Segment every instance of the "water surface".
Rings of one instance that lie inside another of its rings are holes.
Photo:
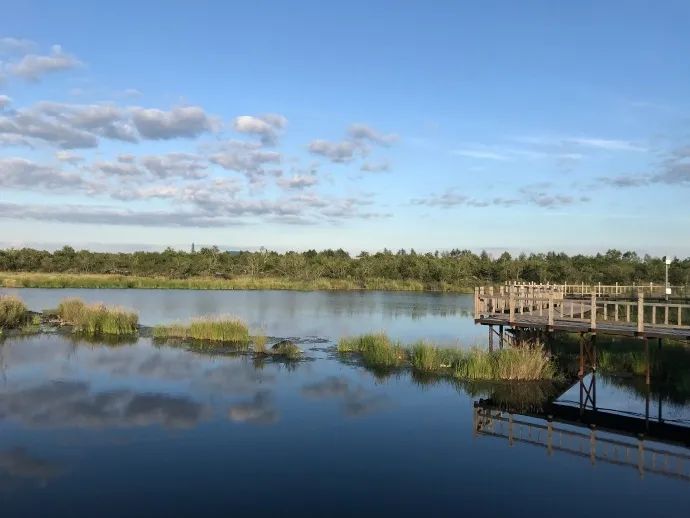
[[[360,332],[359,323],[409,339],[436,334],[451,342],[473,323],[454,304],[465,298],[414,294],[311,294],[246,292],[78,291],[83,298],[120,303],[140,309],[144,322],[168,321],[206,312],[206,307],[241,315],[253,322],[263,321],[272,335],[324,337],[326,343],[301,342],[307,360],[296,363],[257,362],[247,355],[211,356],[142,339],[119,345],[88,343],[68,336],[46,335],[7,339],[0,343],[0,507],[4,516],[158,516],[197,515],[430,516],[580,516],[584,512],[597,516],[686,516],[690,498],[690,480],[639,471],[635,468],[557,451],[550,456],[542,445],[508,440],[476,433],[474,402],[492,394],[492,388],[440,383],[422,383],[408,373],[382,377],[336,356],[332,341],[344,331]],[[622,381],[598,384],[601,404],[622,405],[627,412],[644,409],[644,396]],[[21,296],[33,307],[52,307],[66,292],[54,290],[22,290]],[[677,401],[668,407],[675,419],[687,419],[689,407]],[[274,307],[277,301],[292,301],[293,307]],[[690,478],[690,464],[681,467]],[[564,400],[578,397],[569,391]]]

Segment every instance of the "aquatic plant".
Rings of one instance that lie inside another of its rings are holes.
[[[200,317],[193,320],[188,324],[180,324],[162,325],[156,326],[153,330],[153,337],[160,339],[174,338],[214,342],[222,342],[249,343],[250,339],[248,326],[242,321],[233,317],[225,317],[215,316],[213,317]]]
[[[397,367],[403,364],[407,359],[406,354],[400,344],[392,342],[384,333],[376,333],[362,335],[358,337],[342,338],[339,342],[338,347],[338,351],[342,353],[355,352],[360,354],[364,363],[373,367],[384,368],[388,368]]]
[[[21,326],[26,320],[27,308],[23,301],[17,297],[9,295],[0,295],[0,328],[13,328]]]
[[[87,335],[95,336],[104,334],[109,335],[131,335],[136,333],[138,329],[138,314],[120,307],[108,306],[99,303],[86,305],[81,299],[72,298],[61,301],[57,309],[57,315],[64,322],[73,326],[74,332]]]
[[[266,354],[267,350],[266,348],[267,338],[264,333],[260,333],[253,337],[253,349],[256,354]]]
[[[440,348],[426,341],[419,342],[408,348],[392,342],[384,333],[342,338],[338,344],[338,351],[343,354],[352,353],[360,354],[365,365],[381,368],[389,368],[410,365],[415,372],[448,376],[463,380],[514,380],[527,381],[553,379],[556,375],[556,368],[547,353],[540,347],[526,348],[520,347],[489,351],[478,348],[467,350],[452,348]]]

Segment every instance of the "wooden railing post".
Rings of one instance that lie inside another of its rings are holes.
[[[509,287],[508,298],[509,296],[509,321],[511,324],[514,322],[515,312],[515,290]]]
[[[548,307],[548,324],[551,328],[554,324],[554,295],[552,291],[550,294],[549,292]]]
[[[642,288],[638,292],[638,302],[637,325],[637,332],[643,335],[644,331],[644,293]]]
[[[595,293],[591,293],[591,308],[590,329],[595,331],[596,327],[596,320],[597,312],[596,301],[597,297]]]
[[[475,286],[474,291],[474,317],[476,321],[480,318],[479,299],[479,288]]]

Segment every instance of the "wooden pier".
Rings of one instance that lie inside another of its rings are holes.
[[[504,328],[585,333],[594,333],[645,338],[664,338],[690,341],[690,304],[672,299],[668,300],[657,297],[652,285],[652,295],[646,294],[647,288],[637,286],[638,292],[633,296],[628,296],[633,286],[529,285],[506,285],[474,288],[474,318],[476,323],[491,326],[499,326],[502,332]],[[567,286],[578,286],[572,290]]]

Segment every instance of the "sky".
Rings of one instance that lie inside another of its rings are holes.
[[[690,16],[690,3],[684,1],[478,2],[437,1],[147,2],[20,1],[3,1],[0,19],[0,245],[105,249],[188,248],[193,243],[231,248],[380,250],[406,248],[421,251],[457,248],[477,250],[596,252],[614,248],[663,255],[690,256]]]

